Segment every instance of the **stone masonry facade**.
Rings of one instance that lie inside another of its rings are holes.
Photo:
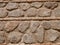
[[[60,45],[60,0],[1,0],[0,3],[0,45]]]

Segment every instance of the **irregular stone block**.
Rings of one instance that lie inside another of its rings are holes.
[[[18,8],[18,4],[16,3],[8,3],[6,7],[7,10],[13,10]]]
[[[6,12],[8,11],[2,8],[0,8],[0,18],[2,18],[6,17],[8,13]]]
[[[9,11],[8,17],[23,17],[24,15],[24,11],[20,10],[22,9],[16,9],[18,10],[14,10],[10,12]]]
[[[30,4],[28,3],[20,3],[19,5],[22,10],[26,10],[30,8]]]
[[[25,21],[26,22],[20,22],[20,23],[17,29],[21,32],[22,32],[26,31],[29,26],[30,23]]]
[[[52,41],[52,42],[56,40],[57,40],[57,39],[59,36],[59,32],[55,30],[51,29],[49,30],[47,30],[45,34],[46,34],[45,37],[46,41]]]
[[[41,43],[42,42],[44,41],[43,37],[44,39],[44,29],[40,26],[39,26],[35,34],[37,41]]]
[[[18,25],[18,23],[14,21],[10,21],[12,22],[7,22],[4,28],[4,29],[6,32],[10,32],[14,30]]]
[[[35,17],[37,13],[37,9],[35,8],[31,8],[29,9],[25,12],[25,16],[28,17]]]
[[[53,29],[60,30],[60,21],[53,21],[55,22],[51,22],[51,28]]]
[[[50,22],[42,22],[42,24],[41,24],[44,29],[51,29],[51,25]]]
[[[30,32],[35,32],[40,24],[40,22],[38,21],[36,22],[35,20],[33,23],[32,21],[28,30],[30,30]]]
[[[51,15],[51,10],[43,8],[39,8],[41,9],[38,9],[38,11],[37,15],[41,17],[50,17]],[[43,13],[42,14],[42,12],[43,12]]]
[[[46,2],[44,5],[45,7],[49,9],[53,9],[57,7],[58,5],[58,3],[54,2]]]
[[[21,40],[22,34],[23,33],[17,32],[12,32],[8,34],[7,37],[8,41],[12,43],[17,43]]]
[[[36,41],[35,36],[31,33],[28,33],[24,34],[24,35],[22,39],[24,40],[22,41],[28,44],[35,43]]]
[[[42,7],[43,3],[39,2],[35,2],[31,3],[31,6],[37,8],[38,8]]]

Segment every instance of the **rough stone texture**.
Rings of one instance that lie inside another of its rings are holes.
[[[59,32],[55,30],[51,29],[49,30],[47,30],[46,33],[46,40],[48,41],[52,41],[52,42],[56,40],[59,36]]]
[[[6,32],[10,32],[14,30],[18,25],[18,23],[16,22],[10,21],[12,22],[7,22],[4,28],[4,29]]]
[[[30,5],[33,7],[38,8],[42,7],[43,3],[39,2],[34,2]]]
[[[60,21],[53,21],[55,22],[51,22],[51,28],[54,29],[60,30]]]
[[[24,34],[24,35],[22,39],[23,39],[23,42],[31,44],[29,43],[35,43],[36,42],[35,37],[32,33],[28,33]]]
[[[23,32],[27,30],[29,26],[29,22],[21,22],[18,27],[18,30],[21,32]]]
[[[30,8],[30,4],[28,3],[20,3],[19,5],[22,10],[26,10]]]
[[[50,17],[51,15],[51,10],[43,8],[39,9],[38,9],[37,13],[38,11],[37,15],[41,17]],[[42,12],[43,12],[43,13],[42,14]]]
[[[24,11],[20,10],[22,9],[16,9],[18,10],[14,10],[10,12],[9,11],[8,17],[20,17],[24,16]]]
[[[6,3],[1,3],[0,1],[0,8],[2,8],[6,6]]]
[[[55,2],[46,2],[44,5],[45,7],[49,9],[53,9],[57,7],[59,5]]]
[[[35,17],[37,13],[37,9],[35,8],[31,8],[27,10],[25,14],[26,17]]]
[[[0,18],[3,18],[7,16],[7,10],[6,10],[2,8],[0,8]]]
[[[4,31],[0,31],[0,44],[4,43],[6,38],[5,36],[6,36]]]
[[[16,3],[8,3],[6,7],[7,10],[13,10],[18,8],[18,4]]]
[[[8,34],[7,39],[12,43],[17,43],[21,40],[22,34],[19,32],[12,32]]]
[[[44,41],[43,37],[44,39],[44,29],[40,26],[39,26],[35,34],[36,36],[37,41],[39,42],[43,42]]]
[[[51,23],[49,22],[44,22],[41,24],[44,29],[51,29]]]
[[[35,20],[33,23],[32,21],[28,30],[32,31],[30,32],[35,32],[39,26],[40,24],[37,20],[37,23]]]
[[[60,8],[55,8],[57,9],[53,10],[52,15],[54,15],[56,17],[60,17]]]

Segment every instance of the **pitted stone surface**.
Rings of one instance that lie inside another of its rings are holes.
[[[44,3],[38,2],[34,2],[30,5],[33,7],[40,8],[43,4]]]
[[[6,6],[6,3],[4,3],[0,2],[0,8],[2,8]]]
[[[22,34],[19,32],[12,32],[10,33],[9,33],[7,37],[10,42],[13,43],[17,43],[21,40]]]
[[[38,20],[37,22],[35,21],[33,22],[32,23],[31,21],[30,26],[28,30],[32,31],[30,32],[35,32],[39,26],[40,24],[40,22]]]
[[[35,8],[31,8],[27,10],[25,14],[26,17],[35,17],[37,13],[37,9]]]
[[[10,12],[9,11],[8,17],[23,17],[24,15],[24,11],[20,9],[15,9],[17,10],[14,10]]]
[[[3,18],[7,16],[7,10],[6,10],[2,8],[0,8],[0,18]]]
[[[51,10],[42,8],[40,9],[38,9],[37,13],[38,11],[37,15],[41,17],[50,17],[51,15]],[[42,12],[43,12],[43,13],[42,14]]]
[[[18,25],[18,23],[16,22],[10,21],[12,22],[7,22],[4,28],[6,32],[10,32],[14,30]]]
[[[49,41],[55,41],[59,36],[59,32],[55,30],[51,29],[49,30],[47,30],[46,33],[46,40]]]
[[[7,10],[13,10],[18,8],[18,4],[16,3],[8,3],[6,7]]]
[[[23,38],[23,42],[31,44],[29,43],[35,43],[36,41],[35,36],[31,33],[27,33],[25,34],[24,34]]]
[[[46,2],[44,5],[45,7],[49,9],[53,9],[57,7],[59,5],[55,2]]]
[[[20,22],[19,27],[18,25],[18,29],[21,33],[22,32],[26,31],[29,26],[29,22]]]
[[[35,34],[36,36],[37,41],[41,43],[42,42],[44,41],[44,29],[40,26],[39,26]]]
[[[30,8],[30,4],[28,3],[20,3],[19,5],[22,10],[26,10]]]

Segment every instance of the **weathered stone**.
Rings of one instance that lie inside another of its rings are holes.
[[[51,10],[43,8],[39,8],[41,9],[38,9],[38,11],[37,15],[41,17],[50,17],[51,15]],[[42,12],[43,12],[43,13],[42,14]]]
[[[34,44],[30,44],[33,45],[40,45],[40,43],[36,43]]]
[[[24,16],[24,11],[20,10],[22,9],[16,9],[18,10],[14,10],[10,12],[9,11],[8,17],[20,17]]]
[[[0,8],[7,6],[6,5],[6,3],[1,3],[0,1]]]
[[[16,3],[8,3],[6,7],[7,10],[13,10],[18,8],[18,4]]]
[[[21,40],[22,34],[23,33],[17,32],[12,32],[8,34],[7,38],[9,42],[13,43],[17,43]]]
[[[31,33],[28,33],[24,34],[24,35],[22,39],[23,39],[23,42],[30,44],[31,43],[35,43],[36,41],[35,36]]]
[[[37,13],[37,9],[33,8],[28,9],[25,13],[25,16],[28,17],[35,17]]]
[[[35,2],[31,3],[31,6],[34,7],[38,8],[42,7],[43,3],[39,2]]]
[[[30,8],[30,4],[28,3],[20,3],[19,5],[22,10],[26,10]]]
[[[42,25],[43,28],[46,29],[50,29],[51,27],[51,26],[50,22],[43,22]]]
[[[4,27],[6,23],[4,21],[0,21],[0,31],[5,29],[4,28]]]
[[[46,2],[44,5],[45,7],[49,9],[53,9],[57,7],[59,5],[55,2]]]
[[[56,17],[60,17],[60,8],[57,8],[53,10],[52,15]]]
[[[53,21],[55,22],[51,22],[51,28],[54,29],[60,30],[60,21]]]
[[[44,35],[44,29],[40,26],[39,26],[35,34],[36,36],[37,41],[39,42],[43,42],[44,40],[43,41]]]
[[[1,31],[0,31],[0,44],[4,43],[5,41],[5,35],[6,37],[5,32]]]
[[[30,32],[35,32],[40,24],[41,23],[37,21],[37,23],[35,20],[33,23],[32,21],[28,30],[32,31]]]
[[[4,29],[6,32],[10,32],[14,30],[18,25],[18,23],[14,21],[10,21],[12,22],[7,22],[4,28]]]
[[[56,40],[59,36],[59,32],[55,30],[51,29],[49,30],[47,30],[45,34],[45,37],[46,41],[52,41],[52,42]]]
[[[3,18],[7,16],[7,10],[6,10],[2,8],[0,8],[0,18]]]
[[[17,29],[21,32],[22,32],[26,31],[29,26],[30,23],[25,21],[26,22],[20,22],[20,23]]]

